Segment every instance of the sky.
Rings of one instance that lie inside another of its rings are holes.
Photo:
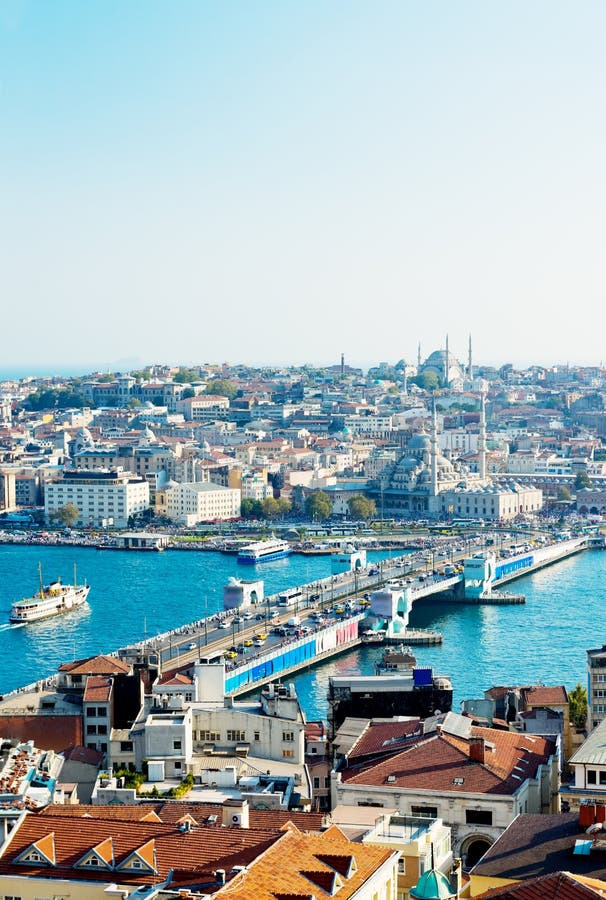
[[[605,286],[606,3],[516,0],[506,3],[387,0],[239,0],[0,0],[0,300],[2,312],[0,367],[119,368],[151,363],[332,364],[341,359],[357,367],[418,358],[446,345],[464,362],[471,333],[475,364],[599,364],[606,359],[601,328]]]

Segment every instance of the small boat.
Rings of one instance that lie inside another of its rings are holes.
[[[31,597],[16,602],[11,606],[9,617],[10,623],[28,623],[52,617],[66,613],[81,606],[86,602],[90,588],[86,583],[78,586],[76,578],[76,569],[74,565],[74,585],[64,585],[59,579],[45,586],[42,580],[41,564],[38,565],[40,589]]]
[[[237,559],[238,563],[247,564],[254,564],[267,561],[279,559],[290,555],[292,549],[288,542],[280,539],[273,539],[266,541],[258,541],[243,547],[239,550]]]
[[[364,644],[378,644],[383,642],[386,634],[385,630],[371,631],[373,630],[366,630],[361,635],[361,642]]]
[[[392,649],[386,648],[380,661],[375,666],[377,674],[395,673],[396,674],[406,674],[411,672],[416,665],[417,661],[410,647],[401,645]]]

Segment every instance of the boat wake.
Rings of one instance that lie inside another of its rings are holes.
[[[8,623],[0,625],[0,631],[11,629],[21,628],[28,623],[22,622],[24,623]]]

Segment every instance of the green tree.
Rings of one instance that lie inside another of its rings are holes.
[[[279,515],[279,510],[278,501],[272,497],[270,497],[263,500],[262,503],[263,517],[269,519],[276,519]]]
[[[241,516],[244,518],[260,518],[263,514],[263,510],[261,502],[262,501],[246,498],[241,501]]]
[[[136,409],[140,408],[142,404],[141,403],[140,399],[136,397],[131,397],[133,398],[130,398],[127,405],[129,409],[133,410]]]
[[[285,498],[279,496],[276,500],[278,507],[279,516],[283,518],[291,512],[292,506],[291,502]]]
[[[564,486],[559,486],[557,494],[557,499],[560,501],[571,501],[571,493],[569,489]]]
[[[574,483],[574,488],[576,492],[583,489],[592,487],[592,483],[586,470],[580,470],[576,475]]]
[[[173,381],[177,383],[191,383],[195,381],[199,380],[199,375],[194,371],[188,368],[182,367],[173,378]]]
[[[183,390],[181,397],[183,399],[187,399],[192,398],[195,396],[195,392],[193,388],[187,388]]]
[[[206,390],[206,394],[216,395],[228,397],[231,401],[238,391],[236,384],[228,379],[217,378],[210,381],[207,385]]]
[[[348,504],[350,515],[355,519],[362,519],[367,520],[376,516],[376,504],[374,500],[367,498],[362,495],[355,495],[349,499]]]
[[[79,509],[72,503],[69,502],[51,513],[50,518],[53,523],[65,527],[69,527],[73,526],[80,516]]]
[[[569,717],[572,724],[578,728],[585,728],[586,724],[588,704],[587,690],[579,683],[568,695],[569,703]]]
[[[325,492],[319,491],[315,491],[307,496],[305,502],[305,510],[308,517],[313,520],[323,521],[331,516],[332,512],[332,502],[329,496]]]

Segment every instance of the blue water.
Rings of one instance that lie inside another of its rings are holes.
[[[418,664],[432,666],[435,672],[452,677],[454,693],[453,709],[458,710],[461,699],[482,697],[485,690],[494,685],[521,685],[530,683],[563,684],[570,690],[579,683],[586,685],[586,649],[606,644],[606,621],[603,614],[606,601],[606,552],[592,551],[580,554],[506,585],[509,591],[526,595],[526,604],[513,606],[489,606],[461,605],[433,600],[413,607],[409,626],[442,631],[444,639],[443,645],[413,648]],[[363,647],[302,673],[293,679],[308,718],[326,718],[328,679],[330,675],[374,674],[374,663],[383,653],[379,647]]]
[[[61,662],[116,648],[197,619],[221,609],[223,587],[230,576],[264,578],[266,594],[330,575],[330,558],[293,556],[244,571],[233,556],[202,552],[140,553],[89,549],[0,545],[0,623],[6,622],[10,604],[37,589],[37,564],[41,561],[46,582],[59,575],[69,581],[74,561],[78,567],[78,581],[86,578],[92,586],[89,606],[72,614],[24,626],[0,625],[0,693],[52,674]],[[606,601],[606,552],[585,552],[513,583],[509,589],[527,595],[527,604],[515,606],[466,606],[435,600],[413,608],[410,626],[435,628],[444,634],[443,646],[415,648],[418,662],[452,678],[456,704],[465,697],[479,697],[491,685],[537,682],[574,686],[585,681],[585,649],[606,643],[603,606]],[[361,648],[293,677],[307,718],[325,717],[328,679],[330,674],[371,673],[380,648]],[[382,554],[368,554],[373,560]]]
[[[169,551],[164,553],[120,551],[102,551],[87,548],[4,545],[0,546],[0,694],[54,673],[61,662],[106,652],[199,619],[222,608],[224,586],[231,575],[247,579],[262,578],[267,595],[298,584],[328,577],[331,573],[330,556],[306,557],[295,555],[255,567],[239,565],[234,555],[197,551]],[[79,582],[87,580],[91,587],[88,604],[72,613],[23,626],[7,624],[10,607],[14,601],[33,594],[38,588],[38,561],[41,565],[45,584],[60,576],[63,582],[72,581],[75,562]],[[368,553],[369,561],[381,558],[385,553]]]

